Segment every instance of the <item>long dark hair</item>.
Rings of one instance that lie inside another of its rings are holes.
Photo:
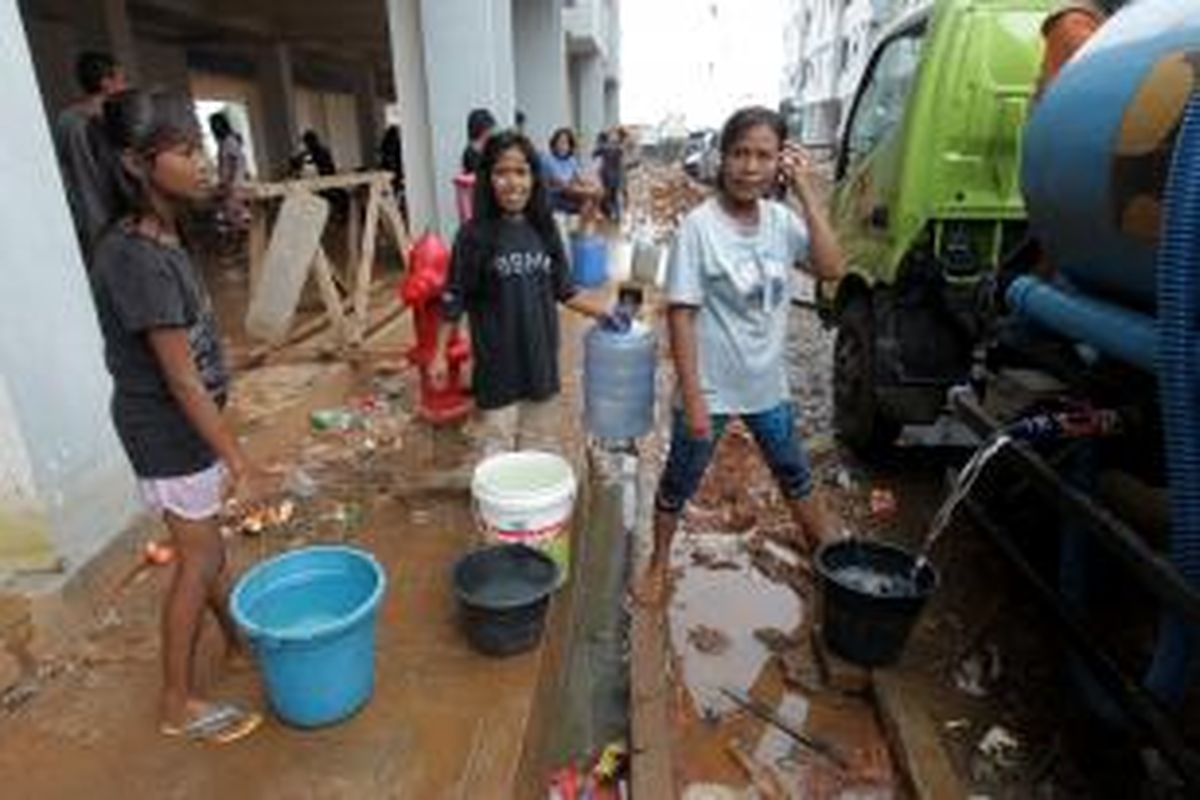
[[[145,162],[152,162],[157,155],[180,144],[199,142],[200,129],[190,100],[182,93],[158,90],[146,91],[133,89],[119,93],[105,102],[103,110],[103,127],[113,153],[119,217],[146,213],[150,208],[148,177],[143,173],[131,171],[122,154],[128,154]]]
[[[492,184],[492,176],[500,156],[510,149],[518,149],[529,164],[532,180],[531,193],[523,215],[537,232],[553,257],[565,257],[563,244],[550,208],[544,180],[541,174],[537,152],[531,142],[525,135],[513,130],[506,130],[494,134],[488,139],[482,154],[480,167],[476,174],[472,220],[468,225],[479,238],[489,256],[493,253],[499,224],[505,214],[496,197]]]
[[[787,137],[787,129],[785,120],[778,112],[762,106],[751,106],[742,108],[732,114],[725,123],[720,134],[719,147],[722,162],[718,171],[717,182],[718,190],[725,192],[724,180],[725,160],[734,147],[749,130],[761,126],[767,127],[775,133],[781,149]]]

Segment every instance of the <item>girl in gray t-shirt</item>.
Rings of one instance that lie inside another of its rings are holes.
[[[667,288],[669,332],[678,382],[669,456],[656,493],[653,550],[648,569],[635,586],[635,598],[648,605],[661,605],[669,589],[669,551],[683,506],[696,491],[728,421],[739,416],[750,430],[779,485],[804,540],[812,547],[831,536],[836,527],[821,497],[814,490],[806,454],[795,430],[793,408],[789,398],[784,359],[789,303],[789,269],[804,263],[819,278],[830,280],[840,277],[844,259],[815,188],[806,156],[801,149],[785,142],[786,130],[781,117],[769,109],[753,107],[738,111],[726,123],[720,139],[721,162],[716,195],[685,217],[669,262]],[[781,181],[791,192],[787,204],[764,199]]]
[[[98,243],[92,272],[93,288],[105,345],[105,358],[114,383],[112,411],[116,429],[138,477],[143,497],[163,518],[169,530],[177,569],[164,603],[162,643],[164,682],[160,706],[160,728],[164,734],[221,743],[244,737],[260,724],[262,716],[229,703],[207,700],[194,689],[195,647],[205,609],[214,612],[233,654],[241,647],[227,607],[226,555],[217,520],[227,488],[244,498],[253,471],[222,411],[228,382],[209,299],[180,240],[178,220],[186,205],[202,196],[200,136],[188,98],[176,93],[129,91],[116,96],[104,106],[105,131],[122,160],[122,214]]]

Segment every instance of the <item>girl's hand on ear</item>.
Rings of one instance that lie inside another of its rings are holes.
[[[789,186],[801,201],[807,204],[812,195],[814,171],[811,159],[801,146],[793,142],[786,142],[783,149],[780,168],[787,181]]]

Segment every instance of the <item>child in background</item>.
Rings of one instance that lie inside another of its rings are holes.
[[[96,246],[91,280],[105,343],[105,360],[114,382],[111,410],[116,429],[136,473],[145,502],[164,516],[178,561],[165,601],[162,620],[163,690],[161,700],[161,729],[164,734],[223,743],[248,735],[261,723],[261,716],[230,703],[207,701],[195,687],[195,653],[205,608],[214,613],[232,654],[241,654],[237,632],[229,614],[226,556],[216,517],[229,490],[245,499],[254,471],[221,412],[229,385],[210,300],[182,244],[178,220],[185,207],[203,195],[200,133],[189,100],[179,93],[130,91],[114,96],[104,107],[104,126],[122,168],[122,212]]]
[[[473,381],[476,406],[481,411],[486,453],[532,448],[554,451],[559,450],[559,416],[555,398],[560,391],[558,303],[619,328],[629,323],[623,312],[610,314],[602,303],[576,293],[563,245],[549,208],[545,184],[538,172],[537,154],[528,139],[519,133],[508,131],[492,135],[484,149],[475,187],[474,217],[461,228],[456,239],[443,304],[445,321],[433,371],[434,381],[443,382],[446,374],[445,341],[465,313],[469,316],[473,354]]]

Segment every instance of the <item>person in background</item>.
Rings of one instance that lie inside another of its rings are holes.
[[[474,174],[478,171],[482,158],[484,147],[489,136],[497,125],[495,118],[489,110],[484,108],[476,108],[469,113],[467,121],[467,131],[468,143],[464,149],[461,159],[462,172],[468,174]]]
[[[55,146],[78,239],[86,262],[90,263],[90,253],[97,239],[113,219],[118,202],[118,172],[114,156],[104,137],[100,124],[103,102],[126,88],[126,81],[123,69],[110,54],[90,51],[80,54],[75,66],[75,77],[84,95],[58,114],[54,127]]]
[[[805,449],[796,432],[795,410],[789,396],[786,357],[791,268],[804,264],[818,279],[835,280],[842,276],[845,259],[821,203],[807,156],[799,147],[787,143],[784,122],[776,112],[759,107],[740,109],[726,123],[720,138],[721,163],[716,195],[685,216],[670,256],[667,281],[668,327],[677,381],[669,455],[655,497],[653,552],[647,569],[634,588],[635,599],[649,606],[661,605],[669,590],[670,549],[684,505],[695,494],[728,422],[739,417],[749,429],[774,476],[809,549],[835,536],[836,524],[815,487]],[[763,199],[781,174],[792,192],[788,204]]]
[[[307,167],[311,167],[319,177],[337,174],[337,168],[330,150],[322,141],[317,133],[310,129],[304,132],[301,138],[302,144],[302,151],[292,158],[293,171],[302,172]]]
[[[381,141],[379,151],[379,164],[382,169],[393,174],[392,184],[394,192],[398,198],[402,196],[404,183],[404,171],[401,135],[399,126],[394,124],[387,127]]]
[[[167,588],[162,620],[163,687],[160,704],[160,729],[163,734],[222,744],[247,736],[261,723],[261,716],[230,703],[210,701],[196,687],[196,655],[205,609],[214,613],[231,657],[243,652],[228,607],[228,575],[225,544],[217,523],[226,496],[248,501],[256,473],[223,412],[229,381],[211,302],[183,244],[179,222],[189,206],[203,197],[200,133],[189,98],[180,93],[129,91],[109,99],[104,108],[104,126],[124,175],[119,215],[96,245],[90,278],[105,346],[105,361],[113,381],[111,412],[117,433],[136,474],[144,502],[164,518],[178,565]]]
[[[556,399],[560,391],[558,303],[617,329],[630,324],[623,311],[609,313],[604,303],[577,293],[559,233],[547,204],[545,183],[538,172],[536,150],[526,137],[511,130],[490,136],[483,152],[475,185],[474,216],[460,228],[453,249],[450,272],[443,298],[443,323],[432,373],[434,382],[442,385],[447,374],[445,344],[465,313],[470,321],[475,404],[481,412],[485,455],[513,449],[559,450],[561,437],[560,409]]]
[[[379,162],[380,168],[392,174],[392,189],[395,200],[402,213],[407,218],[405,193],[403,156],[401,134],[399,126],[394,124],[388,126],[382,138],[379,150]]]
[[[616,130],[599,134],[593,156],[598,163],[598,172],[604,191],[602,209],[606,217],[615,222],[620,220],[622,201],[623,167],[624,151]]]
[[[577,146],[576,137],[571,129],[564,127],[556,130],[549,140],[549,151],[541,161],[541,167],[546,183],[550,207],[553,212],[576,213],[580,211],[581,203],[578,194],[578,188],[583,178],[579,161],[576,154]]]
[[[514,128],[518,133],[525,134],[525,128],[527,121],[526,113],[519,109],[515,111],[514,118]]]
[[[223,241],[236,238],[248,228],[250,221],[250,211],[242,190],[249,177],[242,137],[234,129],[226,114],[219,112],[209,116],[210,129],[218,144],[217,161],[217,181],[214,198],[218,233]]]
[[[1099,5],[1091,0],[1060,0],[1044,21],[1041,30],[1045,43],[1044,53],[1035,95],[1040,96],[1074,54],[1093,36],[1106,19],[1106,13]]]

